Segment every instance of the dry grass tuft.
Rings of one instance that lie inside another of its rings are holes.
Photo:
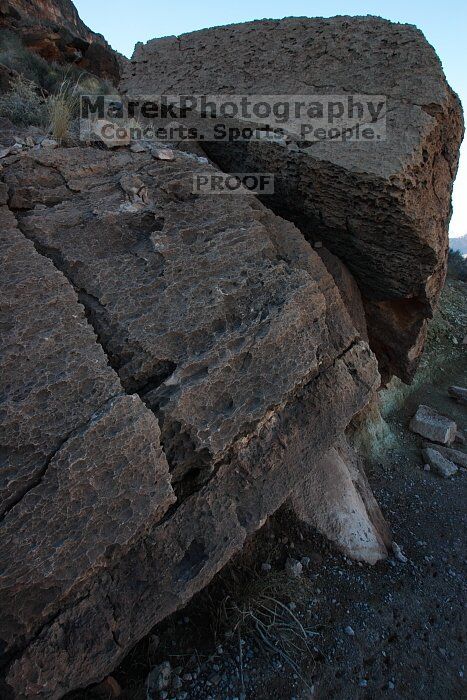
[[[240,595],[226,597],[218,610],[220,625],[228,630],[228,635],[237,635],[239,642],[239,652],[240,664],[242,668],[242,637],[250,636],[264,652],[279,656],[302,680],[306,685],[306,680],[301,676],[299,663],[304,657],[312,655],[311,641],[320,634],[309,629],[304,621],[306,609],[314,593],[310,581],[302,577],[294,578],[283,572],[255,577]]]
[[[64,80],[60,86],[56,94],[50,96],[47,102],[49,117],[49,129],[54,139],[61,143],[68,135],[70,131],[70,127],[77,113],[79,104],[79,97],[77,93],[77,89],[78,83],[72,86],[69,81]]]

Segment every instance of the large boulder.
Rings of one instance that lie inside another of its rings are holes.
[[[207,584],[244,542],[299,486],[380,386],[376,359],[353,322],[331,273],[294,225],[277,217],[251,196],[193,195],[193,174],[215,170],[195,155],[174,151],[174,160],[157,160],[149,153],[60,148],[35,150],[5,159],[2,175],[8,206],[2,210],[2,326],[6,333],[1,367],[8,380],[2,399],[5,433],[2,455],[3,518],[0,524],[0,632],[6,696],[59,698],[69,690],[102,679],[143,635]]]
[[[345,96],[377,95],[386,97],[386,139],[363,141],[330,140],[309,142],[295,136],[277,140],[266,138],[229,142],[221,140],[203,142],[206,151],[222,169],[232,172],[267,172],[275,174],[275,194],[264,199],[272,209],[297,223],[310,241],[322,241],[345,262],[356,279],[364,298],[370,343],[376,353],[385,378],[394,373],[407,381],[412,377],[423,348],[427,320],[431,315],[445,278],[452,183],[456,173],[463,124],[459,100],[447,84],[437,55],[418,28],[373,17],[338,17],[327,19],[291,18],[225,26],[138,44],[130,64],[126,68],[121,86],[128,95],[277,95],[302,96],[331,94]],[[257,129],[258,123],[244,119],[242,124]]]

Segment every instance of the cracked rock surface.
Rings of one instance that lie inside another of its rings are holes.
[[[377,355],[384,377],[396,374],[405,380],[412,378],[423,348],[427,320],[431,315],[445,278],[452,183],[456,173],[463,126],[460,102],[446,82],[439,59],[420,31],[412,25],[397,24],[375,17],[338,17],[327,19],[296,18],[260,21],[214,28],[139,44],[124,74],[121,86],[129,95],[216,95],[366,95],[384,96],[387,104],[386,138],[378,141],[318,141],[311,143],[294,138],[278,140],[263,138],[247,141],[205,141],[205,151],[224,171],[274,173],[275,193],[264,200],[277,212],[297,223],[310,241],[321,241],[350,268],[364,297],[370,343]],[[244,118],[242,126],[259,126]]]
[[[102,679],[144,634],[208,583],[251,534],[285,501],[373,395],[380,383],[377,361],[342,300],[345,274],[340,270],[341,292],[321,259],[292,224],[277,217],[251,196],[196,196],[191,193],[193,173],[212,167],[175,149],[173,161],[155,160],[149,153],[61,148],[28,152],[5,160],[1,176],[7,192],[2,231],[2,323],[7,330],[2,369],[8,381],[1,408],[8,420],[2,466],[4,516],[0,524],[0,635],[6,696],[59,698],[67,691]]]

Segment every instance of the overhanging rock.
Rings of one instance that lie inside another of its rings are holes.
[[[451,189],[457,168],[459,147],[463,132],[462,115],[459,101],[446,82],[439,59],[420,31],[412,25],[395,24],[376,17],[337,17],[329,19],[291,18],[225,26],[139,44],[122,80],[122,88],[130,95],[319,95],[383,95],[387,104],[387,138],[377,141],[327,141],[308,143],[293,137],[279,142],[265,139],[236,142],[204,142],[205,150],[223,170],[234,172],[269,172],[275,174],[275,194],[264,199],[273,210],[296,222],[310,241],[320,240],[345,262],[356,279],[364,296],[370,343],[376,353],[384,376],[395,374],[408,381],[413,375],[423,348],[427,320],[431,315],[445,278]]]

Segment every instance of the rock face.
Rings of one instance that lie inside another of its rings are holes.
[[[2,440],[0,550],[0,646],[3,656],[4,696],[58,698],[71,689],[101,680],[143,635],[202,588],[255,531],[291,495],[374,394],[380,382],[376,360],[342,300],[345,272],[335,273],[341,288],[295,226],[277,217],[251,196],[192,195],[193,174],[215,170],[195,155],[173,150],[173,160],[160,160],[147,153],[118,150],[44,148],[3,158],[1,177],[6,205],[2,209],[2,327],[6,336],[0,365],[7,380],[2,399]]]
[[[289,503],[299,519],[317,529],[336,544],[344,553],[354,559],[374,564],[387,556],[387,548],[391,543],[391,537],[384,519],[371,491],[357,456],[343,437],[316,463],[311,465],[307,476],[290,498]]]
[[[460,102],[447,84],[435,52],[417,28],[372,17],[337,17],[329,19],[291,19],[262,21],[222,27],[152,41],[138,46],[122,80],[122,88],[129,94],[327,95],[386,95],[387,104],[387,139],[378,141],[318,141],[311,144],[292,137],[278,142],[263,138],[248,141],[203,143],[207,152],[222,169],[233,172],[267,172],[275,174],[275,192],[267,202],[277,212],[296,222],[310,241],[320,240],[348,266],[358,283],[364,299],[370,344],[376,353],[385,378],[395,373],[406,381],[412,376],[423,348],[426,326],[444,281],[448,246],[447,226],[450,218],[450,197],[463,130]]]
[[[71,0],[11,0],[0,0],[0,28],[7,29],[19,33],[26,47],[48,60],[63,63],[74,63],[79,67],[102,78],[108,79],[114,84],[118,83],[120,76],[120,66],[123,60],[109,45],[102,35],[94,33],[84,24]]]

